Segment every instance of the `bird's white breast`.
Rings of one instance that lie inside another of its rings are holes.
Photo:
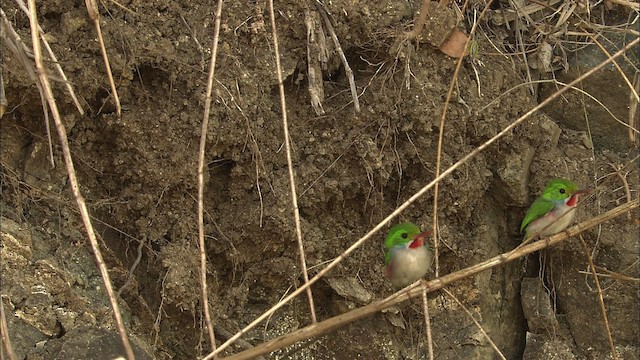
[[[533,235],[533,234],[538,233],[542,237],[550,236],[558,233],[566,229],[572,223],[575,216],[575,206],[568,206],[564,202],[555,206],[555,208],[546,215],[532,222],[527,228],[527,234]]]
[[[401,287],[406,286],[424,277],[431,265],[432,259],[431,252],[424,246],[422,246],[414,249],[410,248],[401,248],[393,251],[391,280],[394,285]]]

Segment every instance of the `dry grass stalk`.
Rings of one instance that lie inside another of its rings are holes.
[[[305,12],[305,24],[307,31],[307,61],[308,89],[310,97],[310,101],[313,109],[318,116],[325,114],[322,104],[325,95],[324,92],[322,70],[327,61],[328,53],[320,19],[319,18],[319,12],[314,12],[308,9]]]
[[[231,338],[220,346],[216,351],[206,356],[204,359],[209,359],[223,350],[248,331],[252,329],[305,290],[309,286],[316,282],[335,267],[344,259],[384,227],[392,220],[419,198],[436,185],[435,184],[451,174],[451,173],[483,151],[492,144],[505,135],[522,122],[557,98],[576,84],[587,78],[605,66],[631,48],[639,43],[640,39],[636,39],[614,54],[609,58],[583,74],[570,83],[553,94],[510,124],[493,137],[485,142],[463,157],[444,171],[432,181],[426,185],[393,211],[366,234],[355,242],[340,255],[319,272],[303,286],[297,289],[266,311]]]
[[[424,314],[426,333],[428,350],[429,360],[434,360],[433,344],[431,327],[429,311],[428,306],[428,302],[427,289],[423,281],[421,281],[422,289],[423,313]]]
[[[121,106],[119,98],[113,77],[111,69],[109,60],[101,31],[100,20],[99,14],[98,7],[95,0],[85,0],[85,4],[87,8],[88,15],[93,22],[96,29],[103,59],[107,73],[108,78],[115,104],[117,116],[120,117],[121,115]]]
[[[2,68],[0,68],[0,119],[2,118],[8,106],[8,102],[6,98],[6,92],[5,94],[3,75]],[[0,24],[0,37],[2,36],[3,30],[2,31],[3,28]],[[1,53],[0,51],[0,55],[1,57]]]
[[[431,0],[423,0],[423,1],[419,16],[415,24],[414,30],[407,34],[409,38],[418,38],[418,37],[422,31],[427,19],[427,17],[430,11],[430,4]]]
[[[603,298],[603,294],[598,277],[595,271],[595,266],[587,245],[582,235],[583,234],[579,234],[579,238],[583,247],[590,269],[592,273],[597,290],[599,303],[608,339],[612,354],[614,360],[618,360],[618,356],[613,340],[611,330],[606,312],[606,309]]]
[[[332,330],[398,304],[422,293],[424,287],[428,293],[441,289],[448,285],[494,267],[502,265],[532,253],[564,241],[604,222],[622,215],[631,210],[638,208],[638,198],[633,201],[621,205],[605,213],[581,223],[553,236],[536,241],[521,248],[515,252],[510,251],[496,256],[477,264],[429,281],[418,281],[386,298],[328,319],[323,321],[292,332],[264,343],[253,348],[225,358],[231,360],[252,359],[256,356],[274,351],[293,344],[299,341],[325,334]],[[209,354],[205,359],[211,359]]]
[[[607,0],[610,1],[612,3],[619,4],[630,8],[634,10],[635,11],[639,11],[640,9],[640,3],[637,2],[637,1],[619,0]]]
[[[2,20],[0,33],[7,46],[12,52],[23,67],[32,81],[34,81],[39,93],[44,115],[45,125],[48,141],[50,162],[53,168],[55,166],[53,152],[53,146],[51,138],[49,114],[45,93],[43,88],[38,80],[37,71],[28,53],[28,48],[24,44],[15,30],[8,20],[4,12],[0,7],[0,16]],[[27,14],[30,18],[30,14],[27,9]]]
[[[630,90],[630,95],[633,97],[631,98],[636,100],[636,102],[640,101],[640,98],[637,91],[632,83],[621,68],[617,61],[613,61],[613,64],[624,80]],[[593,43],[597,45],[600,50],[608,57],[611,56],[604,46],[598,41],[596,36],[589,34],[588,36],[592,41]],[[585,32],[587,30],[583,29]]]
[[[638,129],[639,123],[638,119],[640,118],[638,109],[640,104],[640,101],[638,100],[637,93],[640,92],[640,77],[637,71],[634,75],[633,81],[635,93],[630,92],[629,117],[629,138],[630,142],[633,147],[639,147],[638,134]]]
[[[209,71],[205,98],[204,111],[198,157],[198,231],[200,262],[200,273],[201,291],[205,320],[210,343],[213,352],[216,350],[216,346],[214,328],[209,309],[207,283],[207,264],[204,225],[204,178],[205,154],[209,118],[212,99],[212,94],[218,44],[222,7],[223,0],[218,0],[215,16],[214,33],[212,45],[211,61]]]
[[[445,288],[441,289],[446,293],[460,306],[479,329],[483,335],[485,337],[497,354],[502,360],[506,360],[506,358],[492,340],[488,334],[467,308],[466,306],[459,301],[455,295]]]
[[[9,359],[10,360],[18,360],[13,350],[10,339],[6,317],[4,310],[4,302],[0,297],[0,334],[1,338],[0,347],[0,357],[4,358],[5,351]]]
[[[269,7],[275,56],[278,85],[282,115],[284,138],[287,160],[291,193],[291,197],[294,215],[294,218],[302,272],[305,283],[303,287],[306,288],[312,323],[317,323],[313,295],[310,287],[301,228],[299,211],[297,198],[294,171],[291,154],[291,149],[287,117],[287,110],[280,58],[279,46],[273,4],[273,0],[269,0]],[[337,48],[339,46],[336,42]]]
[[[350,85],[350,89],[352,96],[354,106],[356,113],[360,112],[360,108],[358,96],[354,78],[352,70],[349,65],[345,55],[341,47],[337,36],[334,30],[330,20],[324,7],[318,0],[314,2],[318,11],[321,15],[330,34],[345,69],[346,74]]]
[[[130,344],[111,282],[107,268],[102,256],[84,199],[80,191],[78,182],[68,142],[66,131],[56,104],[50,84],[43,63],[39,39],[38,27],[35,0],[29,0],[31,34],[32,38],[34,59],[39,81],[44,91],[49,107],[51,110],[59,137],[71,189],[75,198],[99,269],[106,289],[120,337],[128,359],[135,359],[134,353]]]
[[[490,102],[486,105],[477,111],[476,110],[476,114],[482,113],[487,108],[492,105],[505,96],[517,89],[523,86],[528,86],[533,84],[550,83],[556,85],[560,85],[564,87],[568,87],[573,90],[578,92],[588,97],[596,103],[601,107],[617,122],[628,129],[630,133],[638,134],[640,131],[625,122],[617,117],[615,115],[611,110],[598,99],[594,96],[578,87],[564,83],[560,81],[553,79],[549,79],[547,80],[537,80],[525,83],[518,84],[507,90],[495,98]]]
[[[80,114],[80,115],[84,115],[84,111],[71,85],[71,82],[69,82],[57,58],[51,48],[48,42],[44,33],[43,29],[38,25],[38,29],[42,43],[43,43],[55,68],[62,79],[74,103]],[[15,0],[16,2],[26,15],[29,16],[29,11],[26,5],[23,0]]]
[[[531,14],[535,13],[555,4],[561,2],[561,0],[552,0],[545,4],[532,4],[518,8],[515,10],[510,9],[506,10],[494,10],[492,14],[491,19],[496,25],[502,25],[523,17],[527,17]]]
[[[440,121],[436,160],[436,168],[435,173],[436,179],[440,174],[442,149],[443,141],[445,120],[448,109],[462,64],[464,57],[460,57],[457,62],[444,104]],[[438,224],[438,204],[439,182],[436,182],[434,188],[433,213],[433,233],[435,268],[435,276],[439,277],[439,239],[437,226]],[[463,47],[466,49],[477,29],[478,21],[475,21]],[[486,4],[479,16],[478,19],[482,19],[488,10],[493,0],[489,0]]]

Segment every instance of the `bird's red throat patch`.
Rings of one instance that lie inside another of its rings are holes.
[[[572,207],[576,206],[579,198],[579,194],[573,194],[569,199],[566,204],[568,206]]]
[[[421,236],[417,236],[412,242],[409,246],[409,248],[415,249],[416,248],[423,246],[424,240],[425,239]]]
[[[409,248],[414,249],[420,247],[424,245],[424,241],[426,237],[432,234],[432,231],[425,231],[416,235],[414,239],[409,246]]]

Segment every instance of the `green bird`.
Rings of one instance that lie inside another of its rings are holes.
[[[526,239],[536,235],[543,237],[556,234],[567,228],[572,222],[575,216],[575,208],[578,202],[580,195],[586,193],[588,190],[580,190],[577,184],[571,180],[561,179],[550,180],[542,193],[533,203],[528,210],[521,224],[520,231],[526,233]]]
[[[432,231],[421,232],[420,228],[412,223],[402,223],[394,226],[390,229],[385,241],[385,261],[386,267],[385,271],[386,275],[396,287],[402,287],[406,286],[424,277],[424,276],[431,267],[432,259],[432,252],[425,243],[425,239]]]

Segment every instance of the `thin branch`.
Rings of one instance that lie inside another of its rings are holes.
[[[101,31],[101,27],[99,21],[99,14],[98,7],[95,0],[85,0],[85,2],[90,19],[93,21],[97,33],[102,55],[106,70],[110,86],[112,91],[112,95],[115,103],[117,115],[119,118],[121,115],[121,106],[119,98],[113,77],[111,69],[109,60]]]
[[[335,267],[350,254],[379,231],[384,228],[387,224],[428,191],[438,182],[452,173],[457,169],[502,137],[533,114],[567,91],[570,87],[590,76],[605,66],[615,58],[619,56],[640,42],[640,39],[636,39],[627,45],[611,57],[580,76],[573,81],[566,87],[562,88],[523,115],[490,139],[470,152],[417,192],[379,223],[371,230],[353,244],[317,274],[305,285],[297,289],[257,318],[230,339],[224,343],[213,353],[208,355],[203,359],[211,359],[211,357],[226,348],[238,338],[253,328],[302,292],[309,286],[316,282]]]
[[[256,356],[274,351],[312,337],[317,337],[337,328],[393,306],[421,294],[424,287],[428,293],[441,289],[448,285],[497,266],[505,264],[529,254],[559,243],[571,237],[575,236],[604,222],[617,217],[631,210],[638,208],[638,198],[633,201],[619,206],[605,213],[581,223],[553,236],[532,243],[523,247],[516,252],[507,252],[493,257],[482,262],[432,280],[423,283],[418,281],[386,298],[339,315],[279,337],[257,346],[252,349],[224,358],[228,360],[237,360],[252,359]],[[209,355],[205,359],[210,359]]]
[[[423,1],[419,16],[415,24],[414,30],[408,33],[407,36],[409,38],[418,38],[418,37],[422,31],[427,19],[427,17],[430,11],[430,6],[431,0],[423,0]]]
[[[438,139],[435,176],[438,177],[440,173],[442,148],[444,132],[445,121],[448,109],[453,92],[464,58],[464,56],[460,56],[458,59],[443,107],[439,128],[439,135]],[[438,217],[438,206],[439,184],[437,181],[434,187],[433,212],[433,235],[435,267],[435,276],[439,277],[439,254]],[[465,43],[464,47],[466,50],[478,26],[478,22],[475,21]],[[493,0],[489,0],[478,17],[478,19],[482,19],[488,10]]]
[[[625,82],[629,88],[633,97],[636,101],[640,101],[640,98],[633,85],[629,79],[621,68],[617,61],[613,61],[613,64]],[[608,57],[610,57],[610,54],[604,46],[598,41],[596,36],[590,34],[587,35],[598,48]]]
[[[312,291],[311,291],[306,263],[300,220],[299,208],[298,207],[294,172],[291,154],[290,140],[288,127],[286,101],[285,96],[280,59],[279,45],[278,41],[273,4],[273,0],[269,0],[269,6],[270,16],[274,46],[275,58],[279,92],[285,143],[291,193],[291,198],[292,202],[298,247],[303,277],[305,282],[304,286],[306,289],[309,305],[312,324],[317,322]]]
[[[32,38],[35,63],[41,85],[45,93],[56,127],[59,136],[70,185],[75,198],[99,269],[107,292],[121,340],[128,359],[135,359],[134,353],[130,344],[115,295],[111,283],[110,277],[102,256],[84,199],[80,191],[78,182],[68,142],[66,130],[62,121],[43,63],[41,49],[37,30],[38,28],[35,0],[29,0],[31,34]]]
[[[604,303],[602,289],[600,285],[600,282],[596,273],[594,264],[587,245],[581,233],[579,237],[592,273],[597,290],[599,303],[605,327],[607,331],[607,335],[612,354],[614,360],[618,360],[618,356],[613,340],[611,330],[606,312],[606,308]]]
[[[425,285],[425,281],[421,280],[422,295],[423,307],[423,312],[425,320],[426,333],[428,350],[429,360],[434,360],[433,345],[431,327],[428,305],[427,289]]]
[[[38,30],[42,41],[48,53],[50,58],[63,81],[74,103],[80,114],[80,115],[84,115],[84,111],[71,85],[71,83],[66,76],[57,58],[51,48],[47,40],[44,32],[42,28],[38,24]],[[26,5],[23,0],[15,0],[19,6],[28,17],[29,15],[29,11]]]
[[[549,83],[562,86],[569,87],[574,90],[588,97],[599,105],[617,122],[628,129],[630,133],[636,134],[640,133],[635,127],[628,124],[618,118],[612,113],[610,109],[605,106],[602,102],[595,97],[589,93],[575,86],[571,86],[567,84],[557,80],[553,79],[548,80],[536,80],[529,82],[518,84],[507,90],[491,101],[486,105],[477,111],[476,110],[476,114],[482,113],[486,109],[490,106],[495,103],[503,97],[521,87],[534,84]]]
[[[8,324],[7,322],[2,299],[0,297],[0,334],[1,338],[0,349],[0,355],[3,355],[6,350],[9,360],[18,360],[13,350],[10,339],[8,328]]]
[[[342,62],[350,85],[350,90],[352,95],[354,106],[356,112],[360,112],[360,108],[358,96],[354,78],[352,70],[349,65],[345,55],[340,45],[339,40],[334,30],[330,20],[325,10],[321,4],[316,0],[315,4],[324,21],[329,32],[334,42],[334,44]]]
[[[200,275],[203,306],[209,339],[212,351],[216,350],[214,327],[209,310],[207,283],[207,264],[205,240],[204,225],[204,174],[206,141],[207,137],[208,127],[212,97],[213,84],[217,54],[222,6],[223,0],[218,0],[215,16],[214,34],[212,42],[212,52],[205,98],[204,111],[198,157],[198,231],[200,262]]]
[[[29,77],[35,84],[38,90],[43,110],[44,119],[48,142],[49,158],[52,168],[55,166],[53,151],[53,146],[51,138],[49,114],[46,97],[41,85],[38,80],[37,71],[34,64],[31,61],[27,53],[28,49],[22,42],[21,38],[13,28],[12,24],[8,20],[4,12],[0,7],[0,16],[2,20],[2,27],[0,31],[1,36],[6,42],[7,47],[12,51],[27,73]],[[29,10],[25,7],[28,17],[30,17]],[[2,106],[2,99],[0,97],[0,106]],[[6,107],[6,97],[4,100]],[[3,88],[1,92],[5,92]]]
[[[493,349],[495,350],[497,354],[501,359],[506,360],[506,358],[499,349],[489,336],[481,325],[475,318],[472,313],[468,310],[466,306],[459,301],[456,296],[447,289],[443,288],[442,290],[450,296],[460,306],[479,329],[483,335],[488,341]]]

